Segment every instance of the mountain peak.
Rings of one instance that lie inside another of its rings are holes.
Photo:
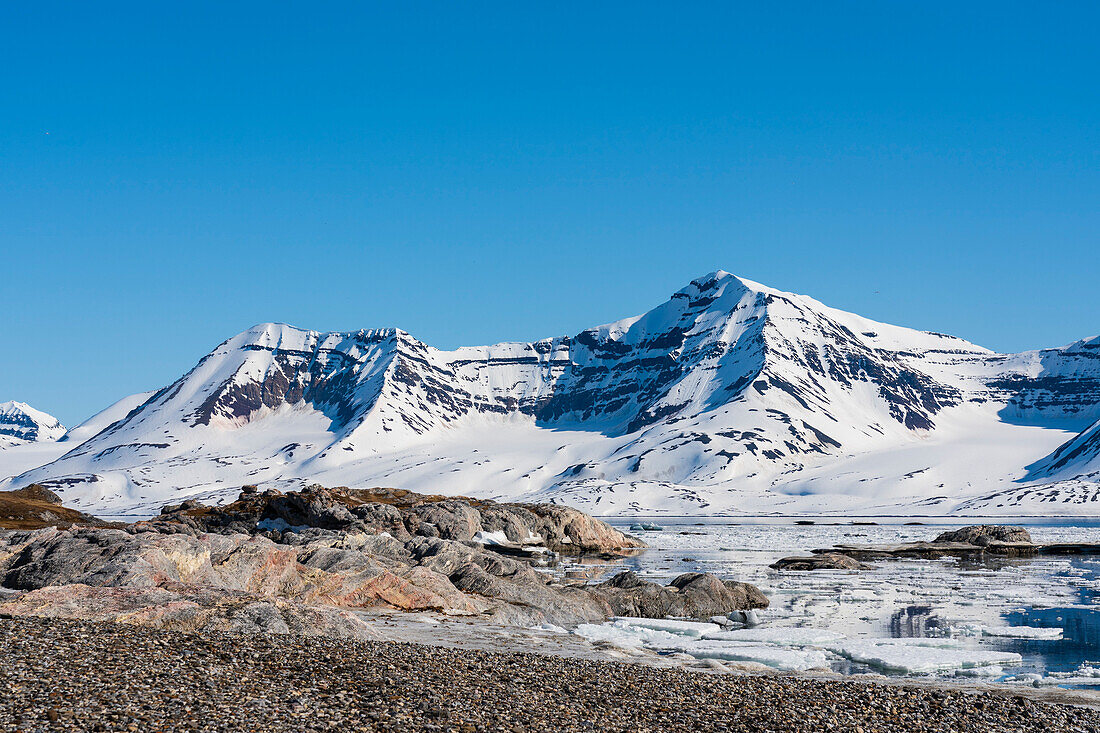
[[[758,293],[775,296],[813,300],[803,296],[780,290],[720,269],[694,279],[684,288],[678,291],[676,295],[682,297],[686,295],[691,297],[732,295],[736,294],[738,298],[745,293]]]
[[[66,431],[63,425],[53,416],[38,410],[23,402],[9,401],[0,404],[0,436],[28,442],[55,441],[62,437]]]
[[[694,279],[684,288],[678,291],[682,293],[689,292],[700,293],[715,292],[733,284],[740,288],[748,288],[749,281],[744,280],[724,270],[716,270]]]

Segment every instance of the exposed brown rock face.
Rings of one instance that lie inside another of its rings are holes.
[[[620,553],[638,549],[643,543],[573,509],[452,499],[385,490],[362,492],[316,488],[291,493],[243,491],[239,500],[221,509],[190,502],[165,509],[159,518],[119,528],[86,527],[0,532],[0,586],[25,593],[0,605],[4,613],[118,621],[181,630],[207,629],[275,632],[308,628],[308,633],[360,637],[364,628],[346,609],[384,607],[476,616],[495,623],[529,625],[547,622],[563,625],[602,621],[613,615],[704,617],[768,605],[756,587],[697,573],[684,574],[667,587],[643,581],[628,572],[598,586],[568,585],[551,574],[537,571],[530,560],[554,555],[548,547],[577,552]]]
[[[34,529],[55,526],[67,527],[75,524],[106,525],[101,520],[73,509],[61,506],[61,500],[56,494],[37,484],[32,484],[19,490],[8,492],[0,492],[0,529]]]
[[[40,484],[31,484],[23,488],[9,492],[12,497],[45,502],[58,505],[62,505],[62,499],[55,493]]]

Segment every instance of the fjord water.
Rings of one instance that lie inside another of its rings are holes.
[[[871,672],[893,676],[915,676],[1100,689],[1100,556],[924,560],[918,559],[876,561],[873,569],[855,571],[778,572],[767,567],[779,558],[839,544],[889,544],[932,539],[942,531],[973,523],[1011,523],[1026,526],[1036,542],[1096,542],[1100,536],[1100,519],[928,520],[916,525],[911,518],[883,519],[819,518],[809,525],[787,518],[673,519],[659,519],[660,531],[629,529],[634,520],[620,519],[611,522],[645,539],[651,549],[622,563],[646,577],[667,579],[688,571],[713,572],[724,578],[757,584],[772,602],[746,639],[785,649],[804,650],[807,669],[824,654],[830,668],[843,673]],[[644,645],[660,650],[685,650],[684,646],[649,632]],[[753,647],[742,642],[737,654],[721,658],[753,659]],[[815,635],[795,628],[821,631],[819,643],[802,645],[796,642]],[[799,656],[779,658],[787,669],[799,669]],[[695,645],[706,655],[714,643]],[[765,652],[759,661],[775,664]]]

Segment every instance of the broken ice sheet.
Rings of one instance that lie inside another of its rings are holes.
[[[859,640],[828,644],[826,648],[840,656],[884,670],[909,674],[934,673],[950,670],[987,667],[994,665],[1019,665],[1022,661],[1021,655],[1011,652],[1002,652],[972,648],[935,646],[907,643],[900,643],[896,640]]]
[[[825,653],[821,650],[809,648],[798,649],[765,644],[695,640],[685,640],[672,643],[665,647],[669,651],[685,653],[699,659],[715,659],[727,661],[755,662],[783,671],[804,671],[812,669],[829,669],[829,663]]]
[[[707,624],[694,628],[679,620],[657,622],[642,641],[638,627],[630,634],[635,642],[657,652],[683,648],[687,640],[743,644],[737,654],[748,657],[747,645],[823,652],[830,667],[839,672],[875,670],[890,675],[980,676],[994,681],[1034,672],[1047,679],[1051,671],[1068,674],[1096,656],[1095,648],[1079,645],[1080,632],[1069,633],[1067,624],[1092,628],[1100,640],[1100,561],[1094,558],[1001,558],[993,561],[905,559],[875,562],[877,569],[843,574],[825,572],[781,573],[767,567],[778,558],[851,541],[855,533],[863,544],[889,544],[925,540],[957,525],[929,523],[917,526],[884,523],[854,527],[843,520],[822,520],[815,526],[793,526],[789,520],[686,522],[679,524],[662,518],[666,530],[648,537],[652,549],[630,561],[631,570],[666,582],[683,570],[678,560],[689,555],[705,570],[729,579],[754,583],[766,593],[771,603],[756,627],[730,630]],[[1088,542],[1097,530],[1084,526],[1028,526],[1037,542]],[[1100,678],[1071,675],[1051,684],[1100,686]],[[667,636],[657,636],[657,628],[678,628]],[[862,647],[845,647],[846,656],[836,646],[863,643]],[[769,665],[799,666],[791,659]]]

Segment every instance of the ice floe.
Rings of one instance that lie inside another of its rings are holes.
[[[934,646],[910,643],[900,643],[896,640],[881,641],[875,640],[850,640],[828,645],[829,650],[846,658],[888,671],[910,674],[928,674],[951,670],[1020,664],[1023,658],[1017,653],[958,647]]]
[[[714,659],[741,662],[756,662],[781,671],[803,671],[813,669],[826,669],[830,666],[824,651],[810,648],[798,649],[770,645],[732,642],[714,642],[699,640],[686,640],[667,646],[669,650],[688,654],[698,659]]]
[[[630,628],[663,631],[682,636],[694,637],[698,638],[721,628],[714,623],[672,619],[659,619],[628,617],[617,617],[611,621],[615,626],[626,629]]]
[[[762,627],[738,630],[718,631],[706,633],[701,638],[705,640],[740,642],[753,642],[784,646],[812,646],[844,639],[845,635],[836,631],[826,629],[812,628]]]
[[[622,648],[638,648],[644,646],[659,649],[667,645],[672,645],[683,639],[683,635],[671,633],[667,631],[633,626],[613,622],[602,624],[581,624],[574,629],[573,633],[590,641],[609,643]]]
[[[1035,687],[1048,686],[1068,686],[1095,685],[1100,682],[1100,668],[1089,665],[1083,665],[1076,670],[1069,672],[1051,672],[1046,675],[1034,673],[1024,673],[1007,678],[1007,682],[1030,685]]]
[[[1044,640],[1057,640],[1063,638],[1063,630],[1059,628],[1043,628],[1023,626],[987,626],[982,628],[982,632],[985,636],[1009,638]]]

